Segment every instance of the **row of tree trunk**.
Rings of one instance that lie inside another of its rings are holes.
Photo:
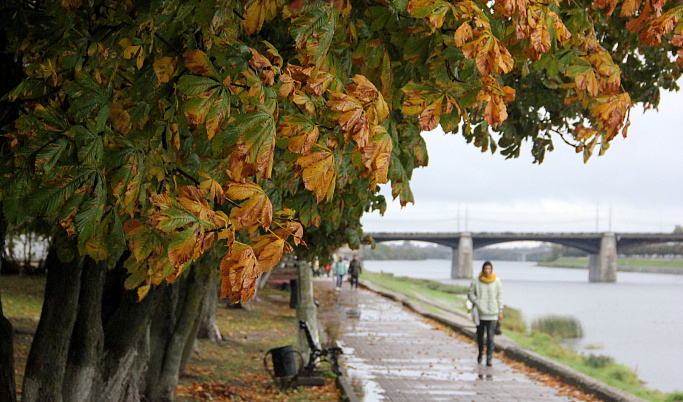
[[[126,270],[121,266],[126,256],[112,269],[107,269],[107,261],[96,262],[87,256],[64,264],[58,257],[58,245],[50,248],[46,261],[48,272],[42,313],[27,361],[23,385],[23,401],[172,401],[178,379],[190,356],[199,330],[216,340],[221,339],[215,323],[217,283],[214,275],[192,268],[187,276],[170,285],[161,285],[153,288],[143,300],[138,301],[137,292],[124,289]],[[12,327],[4,316],[0,314],[0,401],[15,401],[14,367],[12,355]]]

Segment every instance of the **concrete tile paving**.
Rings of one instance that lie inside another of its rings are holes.
[[[531,379],[494,358],[493,368],[478,364],[476,360],[476,346],[452,336],[432,325],[422,317],[405,308],[400,304],[363,289],[351,290],[346,282],[343,289],[337,293],[337,302],[340,315],[344,321],[342,341],[344,347],[343,364],[349,380],[355,384],[361,401],[382,401],[403,402],[426,401],[533,401],[566,402],[575,399],[557,395],[557,390]],[[331,286],[329,278],[316,279],[316,286]]]

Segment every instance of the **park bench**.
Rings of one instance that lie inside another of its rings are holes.
[[[331,371],[337,375],[341,375],[341,371],[338,360],[338,356],[343,353],[341,347],[337,344],[333,346],[328,346],[323,348],[314,340],[309,327],[306,321],[300,319],[299,324],[300,329],[304,330],[309,347],[311,351],[309,358],[308,364],[300,370],[298,376],[313,376],[320,371],[316,369],[320,363],[325,362],[331,365]]]
[[[338,360],[339,354],[342,354],[342,349],[338,344],[323,348],[314,340],[309,327],[306,321],[300,319],[299,326],[305,333],[310,351],[308,363],[297,370],[294,356],[299,353],[291,346],[280,347],[269,350],[264,357],[264,367],[269,373],[271,370],[268,366],[268,356],[272,356],[272,371],[271,375],[275,384],[283,390],[293,385],[316,386],[320,386],[325,384],[325,380],[321,375],[328,370],[323,370],[318,366],[322,363],[327,363],[332,367],[328,368],[337,375],[341,375],[341,371]]]

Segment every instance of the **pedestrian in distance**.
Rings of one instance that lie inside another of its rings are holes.
[[[357,255],[354,255],[350,263],[348,272],[350,276],[351,288],[354,289],[358,289],[359,276],[362,272],[361,262],[357,259]]]
[[[473,304],[473,310],[475,317],[478,315],[477,332],[478,355],[477,359],[478,363],[482,362],[484,347],[484,338],[486,335],[486,366],[492,366],[492,362],[494,347],[494,336],[498,322],[503,319],[502,285],[500,280],[493,271],[493,267],[491,262],[487,261],[482,265],[482,270],[478,277],[473,280],[468,291],[468,298]]]
[[[347,269],[346,262],[342,259],[344,258],[340,256],[338,260],[335,264],[334,272],[336,276],[337,281],[336,284],[336,290],[341,290],[344,275],[347,273]]]

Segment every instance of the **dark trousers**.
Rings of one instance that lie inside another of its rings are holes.
[[[494,348],[494,341],[495,329],[497,321],[495,320],[480,320],[480,323],[477,327],[477,340],[479,352],[480,356],[483,352],[484,348],[484,336],[486,332],[486,345],[487,355],[492,355]]]
[[[352,288],[356,288],[358,287],[358,283],[359,277],[355,275],[351,275],[350,278],[351,286]]]

